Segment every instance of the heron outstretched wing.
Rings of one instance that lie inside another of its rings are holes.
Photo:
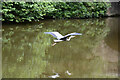
[[[77,35],[82,35],[82,33],[78,33],[74,32],[75,33],[71,33],[64,36],[65,37]]]
[[[58,32],[43,32],[46,34],[50,34],[54,37],[58,39],[65,37],[63,36]]]

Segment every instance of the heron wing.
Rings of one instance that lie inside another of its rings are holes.
[[[50,34],[54,37],[58,39],[65,37],[63,36],[58,32],[43,32],[46,34]]]
[[[65,37],[77,35],[82,35],[82,33],[78,33],[74,32],[76,33],[72,33],[65,35]]]

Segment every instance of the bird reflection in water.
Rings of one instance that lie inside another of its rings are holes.
[[[57,78],[61,76],[56,72],[53,70],[53,73],[56,75],[48,76],[50,78]],[[71,75],[73,74],[71,73],[67,70],[65,73],[70,76]]]
[[[50,78],[57,78],[61,76],[53,70],[53,73],[56,75],[48,76]]]

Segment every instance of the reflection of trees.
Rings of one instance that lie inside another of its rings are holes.
[[[99,73],[101,72],[102,60],[97,57],[93,57],[92,54],[93,54],[92,51],[107,34],[109,30],[109,28],[105,27],[106,25],[105,21],[101,19],[97,19],[93,20],[92,19],[86,20],[88,19],[79,20],[76,19],[72,20],[47,20],[39,21],[43,24],[38,23],[25,25],[19,25],[23,27],[17,27],[14,25],[15,27],[9,28],[5,28],[5,30],[3,33],[3,68],[3,77],[41,77],[43,72],[46,70],[47,72],[51,70],[52,71],[51,69],[55,69],[62,73],[64,71],[68,69],[69,70],[73,71],[74,74],[73,77],[81,77],[85,76],[85,74],[89,76],[95,73]],[[83,35],[79,37],[77,37],[73,39],[69,42],[63,42],[59,43],[53,47],[50,47],[51,43],[51,38],[53,39],[50,35],[46,35],[42,33],[48,31],[58,31],[62,34],[64,35],[71,32],[78,32],[83,33]],[[45,70],[46,66],[48,66],[47,69],[46,68]],[[48,60],[48,64],[46,64],[47,62]],[[91,59],[92,56],[93,58]],[[82,75],[77,75],[80,74]]]
[[[45,36],[44,31],[46,31],[45,29],[41,31],[39,28],[29,27],[22,27],[18,26],[20,27],[7,28],[7,30],[3,32],[3,77],[10,78],[31,78],[40,77],[40,76],[45,70],[46,65],[46,61],[43,60],[43,57],[45,57],[45,49],[51,44],[50,40],[51,39],[47,37],[49,36]],[[48,31],[50,31],[49,28]],[[42,32],[39,32],[40,31]]]

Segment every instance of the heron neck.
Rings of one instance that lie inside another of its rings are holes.
[[[70,37],[66,40],[69,41],[71,41],[69,40],[73,37]]]

